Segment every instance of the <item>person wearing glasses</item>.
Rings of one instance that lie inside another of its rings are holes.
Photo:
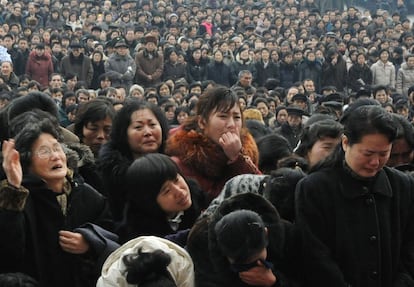
[[[2,165],[6,178],[0,184],[0,258],[0,273],[11,272],[22,272],[38,280],[40,286],[93,286],[98,278],[101,266],[108,255],[119,246],[115,241],[117,236],[103,228],[112,229],[112,221],[106,199],[68,168],[68,160],[64,146],[60,143],[61,136],[55,126],[47,119],[26,126],[12,139],[3,141],[2,146],[3,161]]]

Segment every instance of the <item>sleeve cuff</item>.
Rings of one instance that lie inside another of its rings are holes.
[[[7,180],[0,181],[0,209],[12,211],[22,211],[25,206],[26,200],[29,194],[29,190],[23,187],[17,188],[9,184]]]

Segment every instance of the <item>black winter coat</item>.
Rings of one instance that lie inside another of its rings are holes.
[[[104,189],[105,189],[104,194],[108,195],[108,201],[114,220],[118,222],[122,221],[125,207],[127,190],[128,188],[126,184],[126,174],[127,170],[133,161],[133,157],[127,157],[113,147],[111,141],[101,147],[98,160],[98,168],[102,176]]]
[[[205,205],[206,198],[203,192],[195,181],[187,181],[191,192],[192,205],[189,209],[185,210],[181,218],[181,222],[177,224],[177,228],[175,231],[169,223],[166,215],[155,201],[149,202],[147,195],[140,196],[141,192],[134,190],[130,196],[128,196],[127,206],[125,212],[126,217],[119,231],[121,243],[124,243],[136,237],[149,235],[163,237],[170,235],[182,230],[190,229],[200,214],[201,210]]]
[[[163,81],[169,80],[170,79],[174,81],[175,81],[181,78],[185,78],[187,74],[186,73],[186,68],[187,70],[186,64],[182,63],[178,63],[174,64],[169,61],[166,61],[164,65],[163,76],[162,74]]]
[[[383,287],[414,286],[414,178],[392,168],[385,167],[371,180],[358,178],[345,166],[336,167],[323,169],[309,175],[298,183],[296,193],[296,217],[297,223],[303,229],[306,254],[305,264],[306,268],[307,286],[329,287],[333,286],[372,287]]]
[[[62,212],[61,208],[56,198],[58,194],[48,189],[43,181],[37,177],[29,175],[24,177],[22,184],[31,193],[27,194],[8,185],[3,181],[1,187],[0,232],[0,273],[11,272],[23,272],[33,277],[40,282],[40,286],[46,287],[59,286],[75,287],[80,286],[94,286],[95,282],[99,275],[96,271],[103,266],[95,266],[98,261],[103,265],[104,259],[99,257],[105,248],[105,240],[96,236],[91,241],[87,240],[90,246],[90,250],[86,254],[80,255],[71,254],[63,251],[59,244],[59,230],[65,230],[79,232],[78,228],[87,223],[93,223],[108,229],[112,228],[112,221],[106,199],[95,190],[88,185],[83,183],[80,179],[70,180],[72,190],[68,197],[67,212],[66,217]],[[104,251],[107,257],[114,248]],[[5,205],[5,201],[11,204]],[[27,197],[26,202],[23,197]]]
[[[327,59],[323,64],[322,69],[322,87],[327,86],[335,86],[338,92],[343,92],[348,83],[347,76],[348,75],[347,71],[346,62],[339,56],[336,64],[332,66],[331,60]]]
[[[320,63],[318,61],[314,61],[312,62],[305,59],[298,66],[298,81],[304,81],[305,79],[309,79],[313,80],[315,86],[316,92],[320,92],[321,84],[322,67]]]
[[[271,78],[278,79],[280,78],[279,69],[278,65],[275,63],[270,61],[265,68],[263,61],[260,61],[255,63],[256,76],[254,79],[256,86],[260,87],[264,86],[265,83],[267,79]]]
[[[288,64],[283,61],[280,64],[279,68],[280,76],[280,86],[286,89],[289,89],[297,80],[297,71],[295,66],[293,63],[289,64]]]
[[[296,129],[294,129],[286,122],[279,126],[281,127],[276,128],[274,132],[286,138],[290,144],[291,147],[295,148],[297,145],[301,137],[303,132],[303,128],[302,126]]]
[[[189,62],[187,64],[187,73],[186,78],[189,84],[198,81],[202,81],[206,80],[206,69],[208,62],[202,58],[199,62],[195,62],[193,58],[190,58]]]
[[[354,92],[356,92],[361,88],[365,86],[369,86],[372,84],[373,78],[372,72],[369,66],[365,65],[353,64],[349,70],[348,77],[348,85],[350,89]]]
[[[247,70],[251,72],[253,76],[253,80],[256,78],[257,74],[255,66],[253,62],[249,60],[245,62],[244,62],[237,56],[236,55],[236,60],[233,62],[232,63],[230,67],[232,76],[232,85],[236,84],[239,78],[238,76],[239,72],[243,70]]]
[[[230,88],[232,80],[230,67],[223,62],[219,62],[213,61],[213,62],[208,64],[206,70],[206,79],[208,80],[212,80],[216,83],[225,86]]]
[[[243,209],[252,210],[260,215],[268,229],[268,235],[267,260],[274,264],[273,271],[277,279],[277,286],[285,287],[288,286],[301,286],[302,278],[302,253],[299,232],[294,225],[280,218],[278,213],[271,203],[259,195],[251,193],[246,193],[233,196],[221,203],[214,213],[199,220],[190,232],[187,249],[192,257],[195,267],[195,282],[197,287],[229,286],[236,287],[251,286],[240,280],[239,274],[235,273],[230,269],[230,265],[227,258],[221,252],[216,239],[214,231],[215,224],[224,216],[235,210]]]

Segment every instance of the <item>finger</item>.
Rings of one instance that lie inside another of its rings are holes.
[[[61,230],[60,232],[59,230],[59,235],[66,237],[73,237],[74,235],[74,233],[69,231]]]
[[[59,242],[61,242],[63,244],[73,244],[73,242],[74,242],[72,238],[68,237],[60,236],[59,238]]]

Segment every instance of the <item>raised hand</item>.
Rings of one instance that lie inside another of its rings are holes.
[[[224,151],[224,152],[231,162],[235,161],[238,157],[242,147],[242,144],[239,135],[235,133],[230,132],[226,132],[220,137],[219,142]]]
[[[3,161],[2,165],[6,175],[8,183],[18,188],[21,186],[23,174],[21,165],[20,160],[20,156],[19,152],[15,148],[15,143],[13,139],[3,141],[2,147]]]

